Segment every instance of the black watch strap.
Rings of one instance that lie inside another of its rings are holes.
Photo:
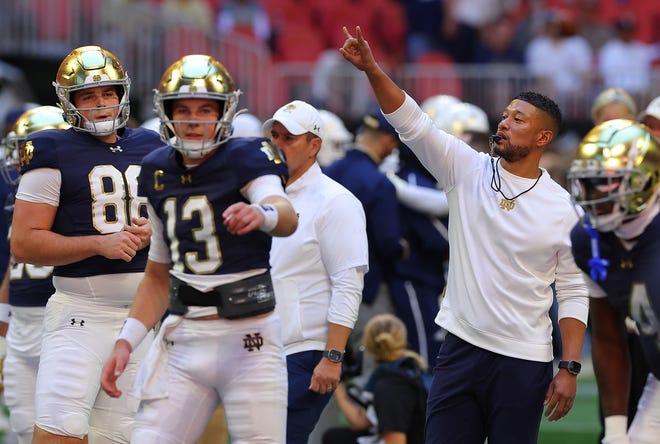
[[[341,363],[344,357],[344,353],[345,352],[337,350],[332,349],[328,350],[323,351],[323,357],[327,358],[330,361],[334,363]]]
[[[580,363],[576,361],[565,361],[561,360],[563,361],[559,361],[558,368],[561,369],[565,369],[570,373],[574,375],[578,375],[580,373],[581,369],[581,363]]]

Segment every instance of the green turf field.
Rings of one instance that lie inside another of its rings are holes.
[[[597,388],[593,372],[588,366],[579,378],[578,383],[578,393],[572,410],[569,415],[559,421],[550,423],[545,417],[542,421],[538,444],[597,444],[600,431],[598,416],[598,407]],[[0,432],[0,444],[8,444],[15,443],[14,439],[6,442],[4,434]]]

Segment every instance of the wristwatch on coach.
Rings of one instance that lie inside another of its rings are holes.
[[[344,352],[339,350],[329,349],[331,350],[326,350],[324,351],[322,356],[326,358],[330,361],[334,363],[341,363],[343,360],[344,356]]]
[[[578,375],[580,373],[581,369],[581,363],[580,363],[576,361],[560,361],[558,365],[558,368],[562,369],[562,368],[567,370],[570,373],[574,375]]]

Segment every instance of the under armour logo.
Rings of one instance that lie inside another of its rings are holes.
[[[314,132],[319,132],[320,130],[320,126],[316,125],[315,124],[313,128]]]
[[[78,325],[82,327],[84,326],[85,320],[77,320],[74,318],[72,318],[71,321],[70,325],[73,326]]]
[[[192,175],[188,174],[189,175],[181,175],[181,184],[192,183]]]
[[[632,259],[621,259],[621,261],[620,265],[621,269],[632,269],[633,267],[633,263]]]
[[[264,342],[263,338],[259,333],[255,333],[254,336],[250,334],[246,334],[243,339],[244,344],[244,348],[251,352],[256,348],[258,351],[262,347]]]
[[[109,147],[109,150],[114,153],[121,152],[123,151],[121,147],[118,145],[119,146]]]
[[[163,342],[164,342],[166,346],[172,347],[174,345],[174,341],[170,340],[166,339],[168,338],[163,338]]]

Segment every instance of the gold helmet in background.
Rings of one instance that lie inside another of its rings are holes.
[[[580,142],[576,157],[567,175],[569,189],[574,202],[582,207],[589,214],[592,224],[600,231],[610,231],[617,228],[623,223],[638,216],[656,201],[660,184],[660,142],[650,134],[645,127],[630,120],[617,119],[605,122],[593,128]]]
[[[75,49],[61,62],[53,85],[61,106],[65,113],[65,120],[77,130],[87,132],[97,136],[107,135],[126,125],[129,119],[130,109],[129,100],[130,80],[124,68],[115,55],[99,46],[85,46]],[[83,89],[103,86],[116,86],[119,99],[118,110],[116,118],[112,120],[96,121],[87,119],[81,115],[80,110],[98,112],[108,107],[77,109],[73,104],[72,94]]]
[[[160,134],[163,141],[190,158],[199,158],[215,149],[230,138],[232,131],[232,122],[237,110],[240,92],[236,87],[232,77],[222,64],[208,55],[188,55],[176,61],[164,72],[158,87],[154,92],[154,99],[155,109],[161,121]],[[220,101],[220,117],[214,122],[216,126],[213,139],[197,141],[186,140],[178,136],[175,131],[175,124],[193,123],[192,121],[172,120],[172,100],[189,98],[208,99]]]
[[[12,128],[3,141],[3,156],[0,168],[3,178],[9,185],[15,185],[19,182],[20,162],[25,142],[28,136],[38,131],[49,129],[65,129],[71,126],[65,122],[61,108],[53,106],[39,106],[25,111],[15,122]]]
[[[450,123],[449,111],[453,105],[461,103],[461,100],[456,97],[451,95],[440,94],[429,97],[420,103],[420,108],[434,121],[435,126],[445,131],[448,131]]]
[[[348,145],[353,141],[354,137],[352,133],[347,129],[342,119],[336,114],[328,110],[319,109],[319,114],[323,123],[324,129],[324,136],[322,140],[321,147],[317,155],[317,162],[323,167],[330,165],[333,162],[345,156]]]

